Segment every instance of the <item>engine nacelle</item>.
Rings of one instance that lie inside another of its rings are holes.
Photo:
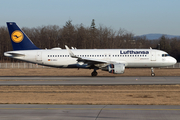
[[[117,74],[121,74],[124,73],[125,69],[125,65],[120,63],[116,63],[114,64],[110,64],[108,65],[108,69],[109,73]]]

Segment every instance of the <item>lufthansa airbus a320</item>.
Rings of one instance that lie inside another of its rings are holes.
[[[153,68],[156,67],[161,67],[174,65],[177,62],[175,58],[171,57],[167,52],[161,50],[151,49],[69,49],[69,47],[65,45],[65,49],[58,48],[46,49],[40,49],[33,44],[32,42],[20,28],[13,22],[7,22],[9,33],[13,48],[13,51],[9,51],[4,53],[5,56],[16,59],[32,63],[59,68],[76,68],[93,69],[92,76],[97,76],[97,72],[96,70],[100,69],[106,71],[110,72],[108,73],[120,74],[124,73],[126,67],[127,68],[151,68],[151,76],[155,76],[155,74]]]

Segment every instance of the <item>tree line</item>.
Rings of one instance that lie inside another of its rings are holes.
[[[108,27],[101,25],[97,27],[96,27],[94,18],[89,27],[87,27],[82,24],[77,25],[73,25],[71,20],[68,20],[63,27],[59,27],[58,25],[53,25],[37,27],[33,28],[23,27],[22,29],[25,33],[31,40],[36,46],[42,49],[46,49],[44,48],[50,49],[55,47],[59,47],[64,49],[64,45],[68,45],[70,47],[75,47],[78,49],[95,49],[93,48],[100,49],[147,49],[151,48],[160,49],[167,52],[172,56],[176,58],[179,62],[180,60],[180,38],[174,38],[170,39],[168,38],[164,35],[160,38],[156,40],[149,40],[145,38],[147,37],[135,37],[133,33],[127,31],[127,30],[120,28],[120,29],[116,31]],[[10,37],[8,32],[7,27],[1,26],[0,29],[0,62],[15,62],[18,60],[11,59],[4,56],[4,52],[13,50],[12,47],[10,40]]]

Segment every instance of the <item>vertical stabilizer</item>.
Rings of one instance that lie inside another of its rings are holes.
[[[40,49],[33,44],[33,43],[26,35],[16,24],[15,22],[7,22],[7,25],[11,41],[13,48],[13,50],[27,50]]]

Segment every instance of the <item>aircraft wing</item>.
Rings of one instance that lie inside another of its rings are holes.
[[[108,63],[108,61],[102,60],[94,59],[83,57],[79,58],[78,57],[77,61],[86,63],[91,64],[101,64]]]
[[[83,62],[89,64],[87,65],[100,64],[107,64],[116,63],[116,61],[111,61],[101,60],[95,59],[84,57],[79,57],[75,55],[74,54],[69,48],[69,47],[65,45],[66,49],[68,50],[69,54],[72,58],[77,58],[78,63],[79,62]]]

